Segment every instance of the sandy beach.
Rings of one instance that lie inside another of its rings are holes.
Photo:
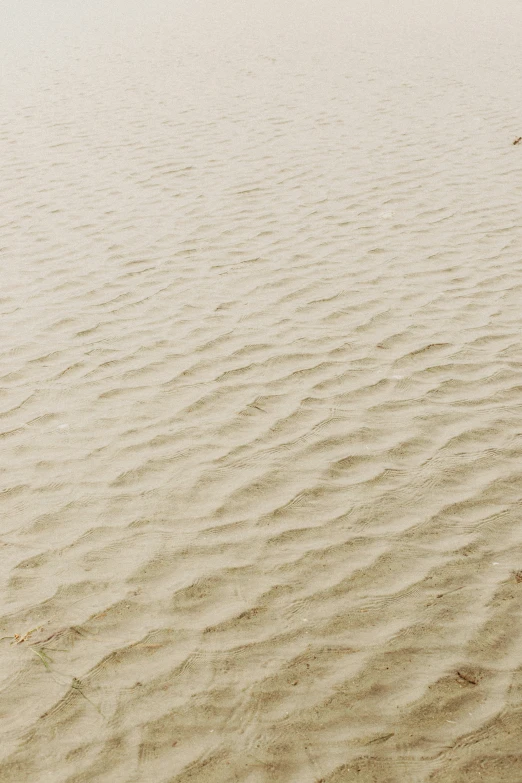
[[[449,3],[328,1],[106,0],[5,0],[0,13],[0,560],[0,781],[6,783],[520,783],[522,776],[522,145],[520,42],[522,5],[514,0]]]

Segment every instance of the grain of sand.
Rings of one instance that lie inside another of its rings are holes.
[[[440,2],[147,0],[4,0],[1,11],[0,175],[1,231],[0,443],[1,447],[0,778],[3,783],[345,783],[497,783],[522,781],[522,523],[522,146],[511,143],[522,134],[521,5],[513,0]]]

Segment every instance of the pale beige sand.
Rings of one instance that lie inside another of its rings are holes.
[[[225,2],[8,0],[2,4],[0,365],[1,503],[0,780],[4,783],[167,783],[518,782],[522,781],[522,585],[514,574],[522,565],[522,147],[511,143],[522,132],[521,5],[513,0],[424,3],[356,0]]]

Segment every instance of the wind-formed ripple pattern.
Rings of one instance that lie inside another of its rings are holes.
[[[511,143],[522,133],[521,5],[513,0],[470,2],[259,1],[102,0],[5,0],[0,35],[2,86],[0,97],[0,483],[0,778],[3,783],[470,783],[522,781],[522,525],[522,146]]]

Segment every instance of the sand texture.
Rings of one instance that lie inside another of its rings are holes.
[[[190,0],[4,0],[0,30],[0,522],[0,781],[13,783],[521,783],[522,774],[522,144],[512,144],[522,133],[522,5],[514,0],[420,2],[369,0]]]

